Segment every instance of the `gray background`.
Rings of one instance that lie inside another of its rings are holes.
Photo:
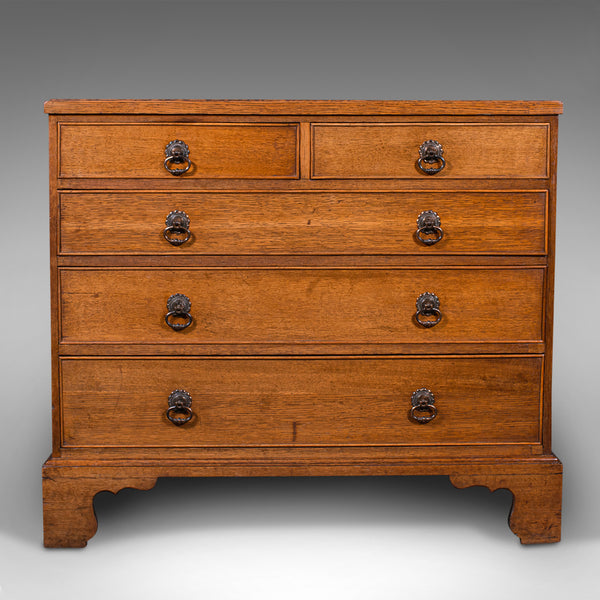
[[[599,167],[600,13],[598,2],[347,2],[101,2],[0,2],[0,129],[1,283],[0,304],[2,416],[0,420],[0,598],[210,598],[360,599],[421,598],[598,598],[594,585],[600,548],[598,461],[599,386],[598,240],[600,211],[596,181]],[[566,102],[560,125],[554,379],[554,451],[565,463],[563,542],[557,545],[521,547],[506,525],[511,494],[478,488],[456,491],[445,478],[161,480],[152,492],[103,493],[95,500],[101,528],[85,550],[44,550],[41,544],[41,464],[50,451],[50,369],[47,176],[47,125],[41,102],[52,97],[114,98],[548,99]]]

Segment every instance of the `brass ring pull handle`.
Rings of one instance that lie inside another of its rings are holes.
[[[189,393],[181,389],[176,389],[169,395],[168,402],[169,407],[166,412],[167,418],[174,424],[180,426],[190,421],[193,416],[193,411],[191,407],[192,399]]]
[[[191,166],[191,162],[189,158],[189,147],[182,140],[175,140],[168,143],[165,150],[166,157],[164,161],[164,167],[169,173],[175,176],[180,176],[187,172]],[[186,166],[182,168],[172,168],[172,165],[184,164],[185,162]]]
[[[417,311],[415,317],[416,321],[422,326],[426,328],[430,328],[438,324],[442,318],[442,314],[439,308],[440,302],[438,297],[434,294],[429,292],[425,292],[419,296],[416,302]],[[434,320],[422,319],[422,317],[434,317]]]
[[[424,424],[429,422],[435,418],[437,414],[437,409],[435,406],[435,399],[433,393],[424,387],[413,392],[411,399],[412,406],[410,412],[410,418],[418,423]]]
[[[419,214],[417,221],[417,230],[416,235],[419,241],[426,245],[433,245],[440,241],[443,237],[444,233],[441,227],[441,221],[439,215],[430,209]],[[434,235],[437,237],[423,237],[423,235],[427,236]]]
[[[178,293],[170,296],[167,302],[167,308],[168,312],[165,316],[165,321],[169,327],[176,331],[180,331],[188,327],[192,324],[193,320],[192,316],[189,314],[191,309],[191,301],[187,296]],[[184,323],[173,321],[177,318],[181,318],[185,319]]]
[[[190,219],[186,213],[182,211],[176,210],[169,213],[165,222],[166,227],[163,232],[164,238],[171,244],[175,246],[180,246],[189,240],[191,236],[190,228]],[[178,237],[182,235],[185,237]]]
[[[442,145],[438,142],[434,140],[430,140],[423,142],[419,149],[419,153],[420,157],[417,163],[422,172],[429,175],[433,175],[441,171],[445,167],[446,162],[442,155],[443,151]],[[433,167],[427,167],[423,166],[423,162],[427,165],[438,165]]]

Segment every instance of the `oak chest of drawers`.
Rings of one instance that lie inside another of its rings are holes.
[[[150,489],[160,476],[447,475],[457,488],[478,485],[512,490],[514,500],[509,523],[524,544],[560,540],[562,465],[552,453],[550,412],[557,120],[563,106],[557,102],[253,101],[124,101],[51,100],[45,104],[50,124],[51,266],[53,359],[53,451],[43,468],[45,545],[83,547],[96,530],[92,497],[101,490]]]

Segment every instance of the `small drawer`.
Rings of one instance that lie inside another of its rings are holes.
[[[298,177],[298,124],[204,123],[193,124],[185,123],[153,124],[129,123],[69,123],[61,123],[59,130],[59,178],[143,178],[179,180],[186,178],[291,179]],[[174,141],[183,142],[188,149],[187,158],[178,152],[185,146],[172,147],[169,153],[166,148]]]
[[[549,174],[549,125],[545,123],[500,124],[478,123],[441,123],[363,124],[312,124],[312,179],[390,178],[473,178],[547,178]],[[431,140],[441,144],[441,158],[435,160],[428,155],[419,164],[421,145]]]
[[[536,342],[542,339],[542,303],[544,276],[543,268],[274,268],[126,268],[122,269],[64,268],[60,271],[62,339],[64,343],[149,343],[174,345],[188,344],[354,344],[456,342]],[[439,302],[437,308],[433,298],[426,293],[437,295]]]
[[[62,445],[73,447],[96,446],[115,447],[293,446],[517,444],[540,442],[540,391],[542,357],[449,357],[423,359],[408,357],[380,358],[299,358],[141,359],[119,358],[61,359],[62,413]]]
[[[60,254],[190,254],[221,255],[460,254],[543,255],[545,251],[547,193],[543,192],[496,192],[350,193],[346,192],[308,193],[161,193],[157,192],[115,193],[60,193]]]

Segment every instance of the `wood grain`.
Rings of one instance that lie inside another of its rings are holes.
[[[392,101],[50,100],[44,107],[50,115],[50,241],[52,321],[53,451],[44,468],[44,544],[50,547],[82,547],[97,528],[92,501],[98,491],[151,487],[158,477],[396,475],[447,475],[459,487],[475,485],[510,489],[515,498],[509,524],[525,544],[559,540],[562,466],[551,451],[551,377],[557,137],[560,102],[498,101]],[[172,210],[186,210],[193,222],[191,243],[175,249],[162,238],[165,216]],[[178,291],[191,297],[194,326],[174,333],[164,322],[167,298]],[[190,424],[178,428],[165,419],[168,393],[182,386],[192,393],[195,416]],[[439,413],[430,424],[415,424],[408,417],[410,395],[418,386],[433,389]],[[185,176],[171,177],[163,167],[165,145],[175,138],[190,144],[193,166]],[[425,248],[415,239],[416,217],[423,209],[439,212],[445,234],[440,244]],[[417,171],[418,146],[428,138],[442,142],[448,166],[436,176]],[[416,297],[425,290],[439,294],[443,321],[430,330],[414,322]]]
[[[432,101],[329,100],[130,100],[52,99],[45,102],[44,107],[46,113],[57,114],[140,114],[144,115],[159,114],[208,115],[217,114],[262,115],[390,115],[516,115],[557,114],[562,113],[563,103],[558,101],[469,101],[445,100]]]
[[[151,489],[156,484],[156,477],[139,475],[134,476],[130,473],[114,471],[107,478],[105,470],[96,471],[75,467],[60,468],[45,466],[43,470],[43,497],[44,543],[45,547],[85,547],[89,539],[97,532],[97,522],[92,500],[99,491],[109,491],[115,494],[123,488],[133,488],[143,490]]]
[[[549,124],[458,124],[452,123],[412,124],[325,124],[313,125],[312,158],[312,178],[332,179],[383,178],[425,178],[429,179],[472,178],[548,178],[548,142]],[[419,146],[427,140],[435,140],[442,144],[446,165],[442,171],[433,176],[425,174],[418,168]]]
[[[80,178],[124,177],[133,178],[155,178],[168,180],[175,186],[179,180],[193,178],[295,178],[299,177],[298,162],[298,126],[294,124],[190,124],[184,123],[162,124],[114,124],[107,122],[99,122],[95,124],[77,123],[60,124],[59,141],[59,177]],[[191,168],[186,174],[176,177],[167,172],[163,164],[167,144],[174,140],[182,140],[188,145]]]
[[[153,343],[145,342],[130,342],[114,343],[89,340],[65,342],[59,343],[59,351],[62,356],[148,356],[152,355],[176,357],[195,356],[287,356],[342,355],[346,356],[363,355],[418,355],[422,356],[456,354],[539,354],[545,351],[544,341],[530,342],[517,342],[509,340],[490,340],[478,342],[449,342],[445,341],[416,343],[414,340],[405,342],[395,343],[372,342],[368,343],[324,342],[320,341],[297,343],[293,342],[251,343],[204,343],[200,342],[169,344],[162,342]]]
[[[562,470],[559,472],[541,474],[497,475],[493,474],[481,475],[452,475],[450,479],[453,485],[458,488],[463,488],[473,486],[485,486],[493,492],[498,489],[509,489],[513,495],[513,502],[509,517],[509,525],[511,529],[520,539],[522,544],[553,543],[561,540],[562,474]]]
[[[431,268],[450,267],[465,267],[494,268],[498,267],[517,268],[525,267],[546,268],[546,256],[459,254],[437,254],[434,261],[428,254],[380,255],[339,255],[283,255],[279,254],[267,255],[203,255],[196,254],[160,255],[156,254],[146,255],[138,254],[98,255],[82,254],[62,255],[57,257],[57,266],[62,267],[170,267],[174,268],[189,267],[318,267],[349,267]]]
[[[132,193],[61,193],[60,198],[60,254],[93,254],[236,255],[419,254],[423,255],[456,254],[545,255],[546,196],[544,192],[518,192],[354,193],[337,192],[319,193],[166,193],[162,192]],[[190,217],[192,238],[182,246],[172,246],[163,236],[166,216],[173,210],[182,210]],[[440,216],[445,237],[433,246],[426,246],[416,238],[416,218],[423,210],[435,210]]]
[[[57,183],[57,188],[62,191],[88,190],[93,191],[101,190],[175,192],[184,191],[200,191],[276,193],[329,191],[336,192],[413,192],[518,191],[546,191],[547,179],[542,180],[533,178],[521,179],[498,178],[462,179],[437,179],[430,177],[423,179],[419,176],[411,179],[295,179],[206,179],[179,177],[175,185],[170,179],[147,178],[60,178]]]
[[[246,467],[257,464],[302,465],[307,469],[311,466],[329,466],[329,474],[335,474],[333,469],[335,465],[348,468],[347,474],[352,474],[349,466],[368,465],[382,475],[392,474],[385,469],[402,461],[422,462],[424,467],[437,460],[472,460],[476,456],[478,461],[485,459],[512,459],[516,461],[547,456],[539,442],[529,443],[417,445],[388,445],[316,446],[300,445],[258,446],[193,446],[147,447],[65,446],[61,448],[61,461],[101,461],[118,460],[138,464],[144,461],[163,462],[167,464],[200,461],[214,468],[223,465]],[[338,474],[344,474],[341,468]]]
[[[542,339],[540,308],[543,291],[544,269],[482,269],[474,268],[416,269],[190,269],[61,269],[62,342],[159,343],[171,344],[194,343],[367,343],[489,341],[537,341]],[[176,333],[165,322],[167,298],[176,293],[185,294],[191,301],[194,324]],[[416,300],[424,291],[438,294],[443,319],[436,327],[424,328],[415,322]]]
[[[61,407],[59,377],[60,304],[59,273],[57,266],[60,238],[59,195],[57,189],[57,157],[58,117],[51,115],[48,120],[49,138],[49,245],[50,267],[50,316],[51,338],[51,357],[52,439],[52,451],[54,456],[60,456],[60,441],[61,437],[60,420],[60,413]]]
[[[550,151],[551,169],[552,176],[549,182],[547,233],[548,263],[545,285],[543,316],[545,330],[544,335],[547,341],[546,354],[548,359],[544,371],[544,399],[542,421],[543,419],[543,440],[545,451],[549,453],[552,451],[552,420],[551,416],[552,406],[552,368],[553,346],[554,300],[555,258],[556,224],[557,165],[558,149],[558,117],[556,116],[550,119],[551,131]]]
[[[494,489],[498,486],[510,489],[515,497],[509,524],[521,537],[523,543],[556,542],[560,537],[560,509],[562,474],[562,465],[554,455],[515,458],[507,457],[486,458],[481,455],[477,460],[461,458],[443,459],[431,457],[425,460],[355,460],[332,459],[327,460],[310,458],[274,459],[257,458],[249,462],[218,460],[186,459],[98,460],[49,458],[42,469],[44,494],[44,545],[48,547],[83,547],[96,531],[97,523],[92,504],[94,495],[102,491],[118,492],[122,488],[151,489],[158,477],[291,476],[358,476],[447,475],[457,487],[472,485],[487,485]]]
[[[167,446],[372,445],[530,443],[539,441],[539,413],[542,358],[495,358],[449,357],[445,358],[357,359],[154,359],[102,360],[62,359],[61,364],[63,399],[63,446]],[[166,419],[167,397],[174,389],[184,389],[191,394],[194,419],[184,426],[175,426]],[[438,415],[428,424],[417,423],[409,418],[411,394],[424,386],[434,393]]]

